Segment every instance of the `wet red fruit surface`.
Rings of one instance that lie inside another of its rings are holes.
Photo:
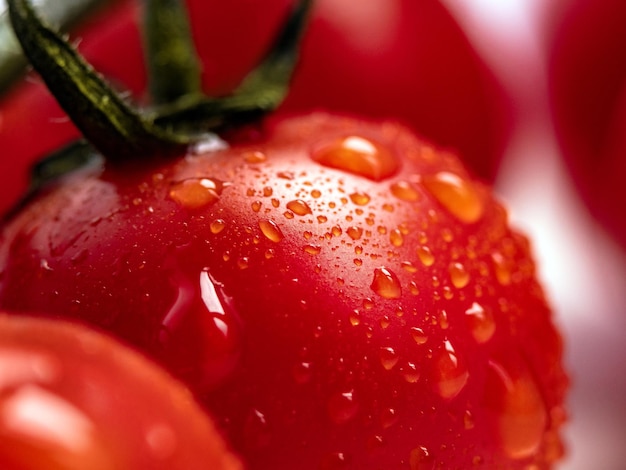
[[[68,470],[195,469],[242,470],[241,464],[227,449],[220,435],[186,388],[145,358],[107,337],[76,324],[58,320],[29,318],[0,313],[0,467],[9,470],[33,470],[37,469]]]
[[[229,144],[213,139],[180,160],[107,165],[72,175],[28,206],[4,227],[0,252],[0,307],[17,311],[44,311],[92,322],[141,347],[194,386],[250,469],[312,469],[549,468],[563,454],[558,432],[564,419],[563,400],[567,381],[561,366],[562,346],[535,271],[528,240],[509,227],[506,213],[487,187],[471,178],[457,158],[418,139],[409,130],[391,122],[370,122],[320,113],[273,119],[224,137]]]

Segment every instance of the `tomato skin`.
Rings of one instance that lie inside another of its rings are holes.
[[[626,173],[626,135],[624,131],[626,124],[626,31],[626,4],[617,0],[590,1],[584,0],[573,0],[566,3],[561,14],[554,20],[550,47],[549,66],[552,107],[557,135],[566,163],[583,199],[593,216],[614,235],[618,242],[626,247],[626,222],[623,216],[623,208],[626,203],[626,189],[623,184]]]
[[[374,117],[389,117],[403,121],[429,140],[458,151],[478,175],[488,180],[493,180],[510,130],[510,104],[501,87],[445,8],[437,1],[390,0],[370,2],[370,13],[354,13],[357,4],[343,0],[320,0],[303,44],[300,67],[296,73],[290,93],[282,109],[287,113],[320,108]],[[207,94],[218,95],[228,92],[257,64],[288,11],[291,2],[284,0],[259,2],[247,0],[220,1],[188,0],[194,36],[203,67],[203,83]],[[80,135],[41,84],[24,83],[3,103],[0,113],[4,122],[0,126],[0,148],[12,158],[1,160],[0,166],[7,182],[0,197],[0,211],[5,211],[19,196],[26,186],[28,165]],[[130,89],[141,102],[145,94],[146,76],[138,24],[139,9],[136,3],[120,2],[110,11],[77,32],[80,49],[99,71],[123,89]],[[355,31],[380,32],[378,41],[372,34],[355,34]]]
[[[186,388],[143,357],[114,340],[80,325],[64,321],[12,315],[0,313],[0,363],[3,367],[0,382],[0,466],[5,469],[40,469],[67,470],[91,468],[95,470],[211,468],[229,470],[242,469],[241,465],[227,449],[220,435]]]
[[[562,345],[534,270],[527,239],[508,228],[506,214],[485,186],[470,177],[457,158],[422,142],[406,129],[391,122],[373,122],[322,114],[276,118],[226,137],[232,147],[142,168],[108,166],[99,173],[75,175],[25,209],[4,228],[0,250],[0,307],[20,311],[44,311],[97,324],[146,350],[196,389],[251,469],[336,468],[343,463],[360,469],[397,468],[428,463],[446,468],[526,468],[530,463],[547,469],[560,455],[558,435],[567,380],[561,366]]]

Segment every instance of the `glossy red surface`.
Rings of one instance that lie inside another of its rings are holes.
[[[74,176],[27,208],[4,228],[0,253],[0,307],[20,311],[42,311],[78,318],[109,330],[149,352],[200,392],[249,468],[335,468],[343,462],[362,469],[417,467],[429,463],[447,468],[464,467],[548,468],[562,455],[558,432],[564,418],[562,406],[567,381],[561,366],[561,342],[536,275],[527,239],[509,228],[505,211],[484,184],[472,179],[456,157],[419,140],[406,129],[391,122],[367,122],[323,113],[275,119],[226,137],[232,147],[142,167],[132,164]]]

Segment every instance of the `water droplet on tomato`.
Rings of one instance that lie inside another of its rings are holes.
[[[390,370],[395,367],[399,360],[399,356],[393,348],[389,347],[381,347],[379,353],[379,357],[382,365],[386,370]]]
[[[303,247],[303,250],[307,253],[311,255],[317,255],[321,252],[322,248],[320,245],[308,244]]]
[[[265,162],[267,159],[267,155],[264,153],[260,151],[250,151],[245,153],[244,153],[243,157],[246,162],[252,164],[256,164]]]
[[[532,456],[540,448],[548,420],[547,411],[541,393],[531,374],[520,358],[514,366],[491,360],[489,364],[485,393],[485,401],[486,405],[493,415],[494,424],[499,436],[503,449],[511,458],[520,459]]]
[[[360,323],[361,322],[360,313],[358,310],[351,311],[349,319],[352,326],[358,326]]]
[[[319,466],[319,470],[340,470],[347,469],[349,464],[349,460],[346,454],[342,452],[333,452],[324,456],[321,460]]]
[[[247,257],[240,257],[237,261],[237,265],[240,270],[244,270],[248,268],[249,266],[249,258]]]
[[[221,232],[226,226],[226,222],[222,219],[215,219],[215,220],[211,222],[209,227],[211,232],[214,234],[217,234]]]
[[[354,226],[350,226],[346,231],[349,237],[354,240],[358,240],[362,237],[363,231],[364,230],[360,227]]]
[[[467,368],[464,362],[457,353],[450,342],[446,340],[443,348],[437,354],[434,359],[433,378],[437,391],[441,397],[448,399],[456,397],[466,385],[469,375]]]
[[[382,427],[386,430],[396,424],[398,420],[398,416],[396,410],[392,408],[385,408],[381,413],[380,419]]]
[[[275,243],[280,242],[284,237],[284,236],[278,225],[272,220],[259,220],[259,226],[264,236],[269,240]]]
[[[486,343],[491,339],[495,332],[496,327],[495,320],[491,311],[484,308],[478,303],[474,302],[465,312],[468,324],[474,338],[479,343]]]
[[[369,195],[363,192],[358,191],[349,195],[351,201],[355,204],[361,206],[367,205],[370,201],[371,199]]]
[[[295,382],[299,384],[303,384],[309,382],[312,377],[312,364],[309,362],[300,362],[294,366],[292,373]]]
[[[390,236],[389,236],[391,244],[396,247],[400,247],[404,244],[404,239],[403,235],[399,229],[394,229],[390,232]]]
[[[440,172],[432,176],[427,176],[423,177],[422,182],[424,186],[450,213],[463,222],[468,223],[472,223],[477,221],[482,217],[484,210],[484,203],[479,193],[471,182],[462,178],[455,174],[448,172]]]
[[[410,451],[409,460],[409,464],[410,470],[430,470],[433,468],[434,460],[427,448],[423,446],[420,446],[415,448]]]
[[[271,432],[265,414],[256,409],[252,409],[247,416],[243,428],[243,435],[246,447],[250,449],[258,450],[268,446],[271,440]]]
[[[217,281],[205,270],[194,280],[182,273],[176,272],[172,279],[172,284],[178,288],[177,297],[162,321],[163,331],[159,338],[163,353],[163,360],[170,365],[171,369],[199,388],[204,390],[212,388],[226,378],[235,369],[242,351],[241,330],[239,319],[232,305],[231,299],[223,292],[223,285]]]
[[[396,157],[390,150],[367,139],[355,135],[335,140],[325,145],[320,146],[312,152],[313,160],[325,166],[342,170],[376,181],[380,181],[393,175],[397,170],[399,165]]]
[[[380,296],[387,299],[396,299],[401,297],[402,293],[401,285],[399,280],[395,273],[384,267],[374,269],[374,275],[373,280],[370,286],[373,291]]]
[[[305,201],[298,199],[291,201],[287,203],[286,207],[290,210],[297,215],[302,216],[313,213],[308,204]]]
[[[421,195],[417,189],[412,183],[405,181],[399,181],[392,184],[390,189],[392,194],[397,198],[401,200],[409,202],[413,202],[417,201],[421,199]]]
[[[356,416],[359,407],[354,395],[354,391],[352,390],[336,393],[330,397],[327,408],[330,419],[337,424],[342,424],[348,422]]]
[[[254,201],[251,205],[253,212],[257,212],[257,213],[261,210],[262,206],[262,202],[257,200],[258,201]]]
[[[504,286],[510,285],[512,280],[512,262],[506,258],[499,252],[494,252],[491,257],[493,262],[496,278],[499,283]]]
[[[419,345],[425,344],[428,340],[428,336],[425,333],[422,328],[416,327],[411,327],[410,329],[411,335],[415,342]]]
[[[470,276],[466,269],[464,265],[458,262],[452,262],[449,267],[449,273],[452,284],[457,288],[461,288],[466,287],[470,280]]]
[[[407,383],[417,383],[420,377],[420,374],[415,364],[408,362],[402,369],[402,374],[404,378]]]
[[[424,266],[430,266],[435,262],[435,258],[432,252],[429,247],[425,246],[421,246],[416,249],[418,257]]]
[[[216,202],[219,198],[224,188],[229,184],[216,179],[206,178],[191,178],[173,184],[169,193],[170,198],[182,206],[189,209],[196,209],[201,208]]]

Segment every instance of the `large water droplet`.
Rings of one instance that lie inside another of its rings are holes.
[[[264,236],[271,241],[277,243],[281,241],[284,237],[284,236],[278,225],[272,220],[259,220],[259,226]]]
[[[496,278],[499,283],[504,286],[510,285],[512,281],[512,274],[511,274],[513,266],[511,261],[498,252],[494,252],[491,257],[493,262]]]
[[[216,202],[219,198],[223,190],[229,184],[216,179],[206,178],[191,178],[173,184],[169,193],[170,198],[182,206],[189,209],[198,209]]]
[[[393,348],[389,347],[384,347],[380,349],[380,359],[381,363],[386,370],[390,370],[395,367],[399,360],[399,356]]]
[[[360,227],[356,226],[350,226],[346,231],[346,232],[350,238],[354,240],[358,240],[362,237],[363,231],[364,230]]]
[[[411,335],[415,342],[419,345],[425,344],[428,340],[428,336],[425,333],[422,328],[416,327],[411,327],[410,329]]]
[[[342,170],[362,176],[375,181],[379,181],[391,176],[397,171],[399,164],[394,154],[388,149],[362,137],[354,136],[349,136],[318,147],[312,154],[312,159],[325,166]]]
[[[237,364],[241,353],[241,329],[239,319],[232,305],[232,301],[223,291],[223,285],[213,279],[207,271],[202,271],[196,280],[190,279],[182,273],[175,273],[172,282],[178,289],[178,295],[172,306],[162,321],[162,331],[159,339],[164,352],[164,359],[174,371],[184,376],[201,390],[213,387],[230,374]]]
[[[463,179],[457,175],[449,172],[440,172],[432,176],[425,176],[422,180],[424,187],[452,214],[460,220],[467,223],[472,223],[477,221],[482,217],[484,210],[484,202],[474,186],[470,181]]]
[[[313,213],[308,204],[305,201],[298,199],[291,201],[287,203],[286,207],[290,210],[297,215],[302,216]]]
[[[470,276],[464,265],[458,262],[454,262],[450,264],[449,269],[450,278],[453,285],[457,288],[461,288],[466,287],[470,280]]]
[[[374,269],[374,277],[370,286],[373,291],[382,297],[388,299],[393,299],[400,298],[402,294],[401,284],[395,273],[384,267]]]
[[[213,234],[217,234],[221,232],[226,226],[226,222],[222,219],[216,219],[210,223],[210,230]]]
[[[478,343],[485,343],[491,339],[495,332],[496,327],[495,320],[491,311],[484,308],[478,303],[474,302],[471,307],[465,311],[467,321],[474,338]]]
[[[537,384],[526,367],[520,360],[515,368],[490,360],[485,392],[485,404],[493,412],[494,420],[504,451],[512,458],[521,459],[532,456],[540,447],[546,428],[548,418],[547,411]]]
[[[458,395],[467,383],[469,375],[466,365],[459,356],[449,341],[444,341],[444,348],[439,351],[434,359],[433,379],[438,393],[442,398],[451,399]]]
[[[369,195],[365,193],[358,191],[351,194],[350,195],[350,199],[354,204],[362,206],[367,205],[371,199]]]
[[[434,255],[428,246],[421,246],[416,249],[418,257],[424,266],[430,266],[434,263],[435,259]]]

